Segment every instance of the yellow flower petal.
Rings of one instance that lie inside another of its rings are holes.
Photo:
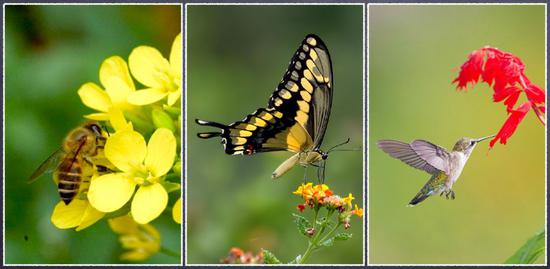
[[[147,153],[147,148],[144,139],[140,133],[130,130],[124,130],[115,133],[108,138],[105,147],[105,155],[108,160],[119,169],[126,172],[132,171],[141,166],[142,163]]]
[[[120,257],[120,260],[133,261],[141,261],[147,259],[151,254],[142,249],[135,249],[137,250],[127,252],[122,254]]]
[[[55,207],[51,217],[51,221],[57,228],[62,229],[66,229],[70,228],[77,227],[77,232],[90,226],[99,220],[104,216],[104,213],[98,211],[92,207],[88,201],[78,199],[74,199],[69,205],[65,205],[61,200]]]
[[[144,85],[150,87],[162,87],[163,85],[161,81],[159,81],[159,73],[167,73],[170,69],[170,65],[158,50],[152,47],[145,46],[141,46],[134,49],[129,56],[129,64],[131,72],[135,79]]]
[[[84,229],[90,226],[102,218],[106,214],[102,212],[101,212],[94,208],[93,208],[89,202],[87,202],[87,207],[85,211],[80,224],[76,229],[76,231],[79,231]]]
[[[121,110],[115,107],[111,107],[108,114],[109,120],[116,132],[125,131],[125,130],[130,131],[134,130],[131,123],[126,121],[124,117],[124,115]]]
[[[131,210],[132,215],[134,219],[137,223],[144,224],[149,222],[153,220],[159,216],[167,206],[168,199],[168,195],[160,183],[156,183],[148,186],[141,186],[137,191],[132,201]]]
[[[102,112],[107,112],[109,107],[112,105],[109,95],[104,91],[97,85],[93,83],[86,83],[82,85],[78,91],[80,97],[83,104],[89,107]]]
[[[117,210],[129,201],[134,191],[136,184],[133,180],[127,177],[122,173],[111,173],[96,178],[91,182],[88,194],[88,198],[92,206],[98,210],[104,212],[112,212]]]
[[[173,72],[176,76],[177,77],[181,78],[182,70],[182,37],[181,32],[175,39],[172,45],[171,51],[170,54],[170,64],[172,68]]]
[[[90,114],[84,116],[84,117],[91,120],[100,121],[105,121],[109,120],[109,117],[107,113],[92,113]]]
[[[113,218],[108,220],[108,223],[110,227],[115,233],[120,234],[134,234],[138,233],[138,224],[128,215],[124,215],[124,216]]]
[[[180,224],[182,223],[182,219],[181,212],[182,211],[181,198],[179,198],[174,205],[172,210],[172,214],[174,221]]]
[[[147,146],[147,155],[145,159],[144,164],[154,177],[159,177],[166,174],[172,167],[175,159],[176,153],[176,146],[177,142],[173,134],[169,129],[164,128],[160,128],[155,131],[151,137]]]
[[[168,104],[170,106],[174,105],[179,99],[181,95],[181,88],[179,88],[178,91],[170,92],[168,95],[167,105]]]
[[[164,98],[167,94],[168,93],[161,88],[151,88],[149,89],[140,90],[130,93],[128,96],[128,101],[130,104],[137,105],[145,105],[154,103]]]
[[[68,205],[66,205],[61,200],[55,207],[51,217],[52,222],[57,228],[62,229],[67,229],[75,227],[79,225],[86,207],[87,202],[83,200],[75,199]]]
[[[110,79],[114,77],[119,78],[125,87],[133,91],[135,88],[133,81],[128,70],[128,67],[124,59],[118,56],[112,56],[104,61],[101,66],[99,75],[101,84],[107,88],[113,88],[113,86]]]
[[[130,93],[136,91],[128,87],[123,80],[117,77],[111,77],[105,80],[109,81],[106,87],[106,91],[112,101],[113,105],[121,107],[129,107],[127,102],[127,98]]]

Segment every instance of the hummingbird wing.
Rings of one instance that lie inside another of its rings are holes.
[[[450,155],[447,150],[432,143],[424,140],[414,140],[410,145],[413,150],[424,160],[429,164],[439,170],[443,171],[447,174],[449,174],[449,165]]]
[[[377,144],[379,148],[391,156],[398,159],[407,164],[413,167],[427,172],[433,175],[445,170],[443,170],[438,168],[434,166],[421,156],[412,146],[412,144],[405,143],[400,141],[392,140],[378,140]]]

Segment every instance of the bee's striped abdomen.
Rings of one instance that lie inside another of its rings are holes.
[[[80,184],[82,175],[82,169],[80,163],[72,158],[65,158],[61,163],[58,168],[56,173],[56,177],[58,182],[58,188],[59,194],[64,203],[67,205],[72,201],[79,191]]]

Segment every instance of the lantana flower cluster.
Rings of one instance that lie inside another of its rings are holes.
[[[101,164],[109,171],[95,171],[89,180],[89,186],[81,189],[81,193],[66,206],[63,202],[57,203],[51,218],[54,225],[61,229],[74,228],[78,231],[86,228],[103,218],[109,218],[109,224],[114,232],[121,235],[120,239],[124,248],[134,249],[120,257],[127,260],[144,260],[160,250],[160,235],[150,223],[166,211],[177,224],[181,224],[181,175],[180,138],[182,70],[182,42],[181,33],[174,39],[168,60],[157,49],[147,46],[139,46],[129,54],[128,63],[120,56],[109,57],[102,63],[99,72],[100,86],[91,82],[83,84],[77,92],[83,104],[97,111],[84,117],[97,122],[106,129],[106,143],[94,161],[105,161]]]
[[[317,210],[322,207],[325,207],[330,210],[337,210],[340,214],[339,221],[344,224],[346,229],[349,228],[350,216],[355,215],[362,218],[363,214],[363,209],[356,204],[354,208],[352,208],[352,201],[355,199],[350,192],[347,197],[341,197],[337,195],[334,195],[333,191],[325,184],[312,185],[314,183],[307,183],[300,186],[292,193],[301,196],[304,200],[304,202],[297,205],[297,209],[302,212],[308,207]]]
[[[493,102],[503,102],[509,116],[495,137],[490,142],[491,149],[499,139],[501,144],[506,144],[508,138],[512,136],[519,124],[530,110],[533,110],[539,120],[545,126],[545,107],[546,95],[545,90],[531,82],[524,73],[525,66],[521,59],[510,53],[491,47],[487,46],[471,52],[467,61],[462,65],[458,77],[453,80],[453,83],[457,83],[457,90],[467,89],[468,84],[474,85],[479,82],[479,79],[491,86],[494,90],[493,97]],[[515,108],[521,93],[525,93],[527,100]]]
[[[236,247],[234,247],[230,249],[228,256],[222,259],[221,262],[225,264],[262,264],[263,262],[263,255],[261,251],[257,254],[253,254],[252,252],[248,251],[246,252],[242,250],[243,249]]]

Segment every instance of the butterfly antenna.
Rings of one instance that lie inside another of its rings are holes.
[[[336,145],[332,147],[328,150],[327,149],[327,153],[331,152],[332,151],[336,148],[349,143],[350,142],[350,138],[349,137],[346,141]]]
[[[362,147],[357,147],[359,148],[345,149],[337,149],[331,151],[358,151],[362,150]]]

